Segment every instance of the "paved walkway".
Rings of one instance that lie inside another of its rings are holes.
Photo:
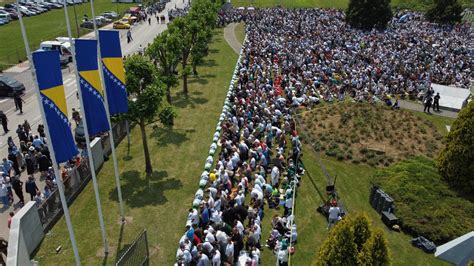
[[[399,101],[400,105],[401,108],[406,109],[422,112],[423,112],[424,106],[421,104],[413,102],[400,100],[402,101]],[[458,113],[456,112],[451,111],[447,110],[442,110],[442,108],[440,112],[433,112],[432,110],[431,114],[435,115],[444,116],[442,117],[456,118]]]
[[[240,53],[240,49],[242,45],[236,37],[235,34],[235,29],[238,23],[232,23],[227,25],[224,29],[224,37],[227,43],[231,46],[234,51],[238,54]],[[423,112],[424,106],[420,104],[412,102],[400,100],[400,107],[404,109],[414,110],[415,111]],[[439,112],[432,112],[433,115],[437,115],[445,117],[456,118],[457,116],[457,112],[450,111],[446,110],[442,110]]]
[[[238,24],[239,23],[230,23],[232,24],[228,24],[224,29],[224,37],[226,41],[233,50],[238,54],[240,53],[240,50],[242,45],[238,40],[235,35],[235,29]]]

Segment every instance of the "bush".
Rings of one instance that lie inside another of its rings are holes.
[[[427,10],[426,16],[429,21],[438,23],[447,24],[455,23],[461,21],[462,17],[461,13],[464,11],[460,3],[456,0],[435,0],[434,3],[428,11]]]
[[[448,185],[437,172],[434,161],[424,157],[415,157],[415,158],[397,163],[389,167],[377,171],[374,179],[375,183],[379,183],[388,194],[394,198],[397,209],[397,215],[400,220],[400,224],[404,230],[414,236],[423,235],[438,244],[446,242],[466,233],[470,231],[474,228],[474,203],[460,197],[450,189]]]
[[[437,161],[438,170],[442,177],[452,186],[467,193],[474,193],[474,111],[474,100],[469,105],[461,110],[453,124],[450,132],[447,137],[446,147],[441,152]]]
[[[332,229],[320,248],[317,260],[315,265],[357,265],[357,260],[362,260],[359,265],[390,265],[391,261],[386,241],[383,232],[377,229],[372,233],[372,226],[368,219],[367,213],[357,214],[351,216],[347,216]]]

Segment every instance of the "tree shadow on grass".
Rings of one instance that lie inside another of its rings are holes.
[[[192,129],[176,129],[164,127],[160,127],[156,126],[153,129],[153,131],[150,136],[157,141],[158,146],[165,147],[171,144],[179,146],[184,142],[189,140],[188,133],[192,133],[196,130]]]
[[[150,177],[146,177],[145,174],[136,170],[133,170],[122,173],[122,184],[121,188],[124,201],[130,208],[137,208],[147,206],[162,205],[168,201],[164,193],[167,190],[178,190],[183,186],[181,181],[173,177],[169,179],[167,171],[154,171]],[[118,201],[117,190],[115,189],[109,192],[109,197],[111,200]]]
[[[200,94],[198,93],[191,92],[187,94],[189,95],[185,95],[181,92],[178,92],[176,96],[174,97],[173,101],[173,105],[179,108],[185,108],[189,106],[192,108],[195,108],[195,105],[199,105],[204,104],[208,102],[208,99],[201,97],[195,96]]]
[[[209,60],[205,60],[205,62],[201,65],[200,66],[212,67],[217,66],[216,61],[213,59],[207,59]],[[199,67],[198,70],[199,72]]]

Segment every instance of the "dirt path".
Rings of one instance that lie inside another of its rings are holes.
[[[239,23],[231,23],[224,28],[224,37],[226,41],[233,50],[238,54],[240,53],[240,50],[242,45],[237,39],[235,35],[235,29],[238,24]]]

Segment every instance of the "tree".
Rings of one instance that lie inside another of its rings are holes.
[[[474,193],[474,120],[474,101],[471,101],[468,105],[460,111],[457,118],[453,123],[450,131],[447,137],[445,147],[440,153],[437,162],[438,170],[441,176],[453,187],[470,194]]]
[[[129,106],[129,110],[127,114],[127,119],[136,122],[140,127],[143,145],[145,161],[145,169],[147,176],[151,175],[153,170],[152,168],[147,141],[146,128],[145,129],[146,123],[152,122],[158,113],[163,101],[164,91],[162,82],[158,79],[156,66],[145,57],[140,55],[132,55],[127,58],[125,64],[127,91],[130,95]]]
[[[462,15],[463,9],[460,3],[456,0],[435,0],[433,4],[427,12],[426,16],[429,21],[444,24],[448,24],[462,21]]]
[[[367,265],[371,266],[380,265],[391,265],[391,259],[390,257],[386,239],[385,239],[383,231],[379,229],[375,229],[371,236],[364,244],[361,251],[358,255],[358,265]]]
[[[178,36],[176,34],[172,34],[167,30],[158,35],[146,50],[146,54],[156,62],[158,66],[158,70],[161,78],[166,85],[166,95],[168,103],[170,104],[172,103],[171,94],[171,88],[176,85],[178,81],[176,68],[180,61],[180,53]]]
[[[351,229],[351,220],[342,220],[332,229],[327,239],[323,243],[319,251],[319,256],[318,265],[355,265],[357,261],[357,246],[354,242],[354,235]]]
[[[371,225],[369,220],[367,214],[363,213],[359,214],[358,214],[351,220],[352,224],[354,236],[354,242],[357,246],[358,251],[362,251],[361,250],[364,244],[369,238],[371,235],[371,228],[370,230]]]
[[[388,247],[382,231],[378,229],[374,231],[366,213],[356,214],[352,217],[346,217],[335,226],[321,246],[318,258],[317,265],[390,265],[390,260]]]
[[[390,5],[390,0],[350,0],[347,12],[346,13],[346,19],[349,24],[353,27],[366,30],[369,30],[373,28],[384,29],[392,17],[392,13]]]
[[[168,30],[176,39],[177,43],[176,44],[177,48],[180,53],[180,63],[182,67],[182,72],[183,92],[186,96],[188,93],[188,75],[190,74],[189,63],[190,54],[198,36],[200,30],[199,25],[196,21],[191,20],[187,17],[179,17],[173,20],[173,22],[169,25]]]
[[[176,43],[176,51],[179,51],[180,62],[182,69],[183,92],[186,96],[188,92],[188,76],[191,72],[190,64],[189,60],[192,58],[191,65],[195,73],[197,73],[196,68],[197,64],[201,63],[203,58],[207,52],[207,46],[212,37],[212,29],[216,27],[218,5],[217,5],[209,0],[194,0],[188,15],[184,17],[178,17],[169,25],[168,30],[170,34],[174,36]]]

